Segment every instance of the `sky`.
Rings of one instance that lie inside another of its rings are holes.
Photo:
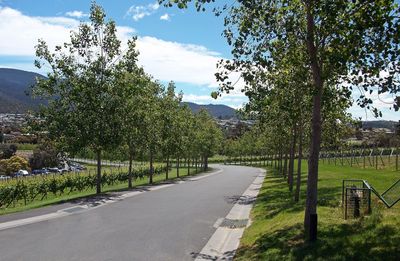
[[[203,104],[223,104],[239,109],[248,100],[240,90],[243,84],[238,75],[232,75],[232,81],[240,80],[234,91],[215,100],[209,94],[219,88],[215,78],[216,64],[220,59],[231,59],[230,48],[221,34],[223,30],[223,17],[215,17],[210,6],[206,12],[196,12],[193,7],[182,11],[176,7],[168,8],[158,5],[156,0],[99,0],[96,2],[104,8],[108,18],[116,21],[119,37],[124,43],[133,36],[139,37],[137,43],[140,54],[139,63],[146,71],[165,84],[173,80],[176,84],[178,90],[184,93],[183,100]],[[36,69],[33,64],[35,57],[34,47],[39,38],[43,39],[51,46],[68,41],[70,32],[76,28],[80,22],[87,21],[91,0],[0,0],[0,68],[5,67],[38,72],[45,75],[46,71]],[[386,94],[379,97],[372,96],[375,106],[382,109],[384,120],[400,120],[400,112],[389,111],[391,97]],[[370,112],[360,108],[355,105],[349,111],[355,117],[360,117],[364,120],[375,120]],[[220,5],[226,0],[217,0]]]

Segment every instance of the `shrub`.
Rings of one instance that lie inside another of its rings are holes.
[[[55,167],[59,165],[59,161],[60,161],[58,156],[59,152],[51,142],[46,141],[38,146],[38,147],[34,149],[33,154],[29,160],[29,164],[32,169],[39,169],[47,167]]]
[[[19,156],[12,156],[11,158],[7,159],[0,160],[0,172],[2,172],[2,174],[9,175],[10,175],[16,172],[21,169],[28,169],[28,162],[26,159]]]
[[[15,154],[17,150],[17,146],[13,144],[9,145],[0,145],[1,155],[0,154],[0,159],[8,159],[15,155]]]

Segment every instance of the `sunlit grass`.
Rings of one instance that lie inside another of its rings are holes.
[[[330,164],[320,164],[318,189],[319,197],[318,217],[319,223],[318,241],[313,244],[309,244],[304,241],[303,228],[306,182],[306,162],[304,162],[303,180],[301,188],[301,200],[298,204],[293,201],[293,194],[289,192],[287,183],[282,177],[277,175],[272,169],[268,169],[267,176],[251,214],[254,223],[245,231],[235,260],[400,260],[400,203],[389,210],[373,196],[372,215],[356,220],[344,220],[342,210],[340,206],[342,179],[365,179],[380,192],[386,190],[389,186],[400,178],[400,173],[393,170],[384,170],[364,169],[359,167],[337,166]]]

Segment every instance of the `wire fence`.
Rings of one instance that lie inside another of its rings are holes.
[[[344,166],[355,166],[364,168],[387,169],[392,169],[398,171],[400,168],[399,162],[400,154],[400,148],[365,148],[363,149],[357,149],[335,150],[323,150],[320,155],[320,158],[324,164],[325,163]]]

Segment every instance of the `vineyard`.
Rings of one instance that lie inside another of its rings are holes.
[[[400,149],[396,148],[367,148],[363,149],[330,150],[323,150],[320,154],[320,160],[324,163],[341,166],[359,167],[377,169],[389,169],[397,171],[400,169]],[[236,165],[248,165],[269,166],[276,165],[282,161],[289,160],[289,156],[282,154],[283,155],[277,154],[273,155],[260,156],[256,155],[236,156],[216,157],[210,159],[211,162],[224,162],[225,164]],[[303,158],[308,158],[308,154],[303,152]],[[294,154],[294,158],[298,158],[298,154]]]
[[[14,208],[23,205],[27,205],[35,201],[42,201],[51,196],[59,196],[73,194],[73,193],[87,191],[96,187],[96,173],[89,171],[85,173],[73,173],[61,175],[33,176],[33,177],[14,179],[0,182],[0,209]],[[128,172],[123,169],[119,168],[119,171],[111,171],[102,175],[101,184],[103,187],[126,183],[129,177]],[[149,168],[142,168],[134,171],[133,176],[135,180],[143,180],[149,176]],[[162,165],[154,167],[154,174],[159,175],[166,172],[166,167]]]
[[[382,169],[392,169],[398,171],[400,166],[399,165],[399,158],[400,152],[399,148],[365,148],[361,149],[357,149],[335,150],[328,150],[322,151],[320,155],[320,159],[325,163],[336,165],[346,166],[367,168]]]

